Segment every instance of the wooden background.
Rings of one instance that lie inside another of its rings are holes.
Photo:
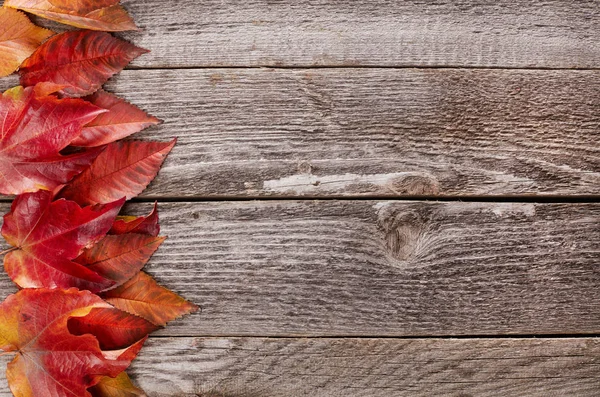
[[[120,36],[152,51],[109,82],[107,88],[166,121],[138,135],[142,139],[180,139],[158,177],[140,199],[126,207],[129,213],[145,213],[157,198],[164,232],[169,238],[146,267],[160,282],[203,307],[201,312],[187,317],[154,334],[129,372],[151,397],[196,397],[581,396],[600,396],[600,58],[600,3],[596,0],[458,0],[454,1],[332,0],[169,0],[124,0],[142,30]],[[15,290],[4,273],[0,279],[3,296]],[[17,83],[16,77],[0,81],[2,90]],[[1,379],[0,397],[10,396],[5,379]]]

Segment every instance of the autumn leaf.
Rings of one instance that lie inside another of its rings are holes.
[[[19,196],[13,201],[10,212],[4,216],[4,223],[2,227],[2,235],[15,249],[5,255],[4,262],[5,269],[11,279],[21,288],[64,288],[75,287],[96,292],[111,287],[114,282],[73,261],[81,252],[84,247],[89,246],[100,240],[110,228],[125,199],[108,204],[81,208],[74,202],[62,199],[52,202],[52,193],[45,191],[34,193],[29,193]]]
[[[143,340],[124,350],[105,352],[101,351],[97,339],[90,334],[77,336],[69,333],[67,326],[69,318],[86,316],[95,308],[109,308],[110,306],[97,296],[87,291],[51,289],[26,289],[9,296],[0,306],[0,348],[7,352],[16,352],[16,356],[8,366],[7,377],[11,391],[17,397],[55,397],[92,396],[86,389],[100,382],[99,376],[116,376],[127,368],[143,344]]]
[[[90,313],[85,316],[70,319],[68,323],[68,328],[71,333],[75,335],[91,334],[97,337],[101,350],[115,350],[125,348],[141,340],[159,327],[140,317],[127,313],[115,308],[94,308]]]
[[[119,31],[136,30],[137,28],[132,19],[124,8],[118,5],[119,0],[5,0],[4,6],[15,8],[61,23],[85,29],[108,31]]]
[[[104,145],[126,137],[142,130],[152,125],[160,124],[160,120],[152,116],[148,116],[144,111],[124,100],[102,90],[100,90],[93,95],[84,99],[99,107],[107,110],[107,112],[99,115],[90,123],[83,128],[82,134],[71,143],[73,146],[91,147]]]
[[[136,216],[118,216],[108,234],[113,234],[117,235],[121,234],[130,233],[147,234],[156,237],[160,232],[157,201],[155,202],[154,207],[150,214],[146,216],[134,217]]]
[[[121,141],[109,144],[87,169],[77,177],[60,193],[60,197],[75,201],[82,205],[111,202],[121,197],[125,196],[128,200],[140,194],[155,177],[167,155],[175,144],[175,140],[167,142]]]
[[[123,372],[114,378],[108,377],[102,377],[98,384],[89,389],[93,397],[145,397],[147,396],[144,391],[136,387],[125,372]]]
[[[122,235],[110,235],[106,236],[92,247],[84,250],[83,252],[75,261],[101,276],[114,282],[111,288],[121,285],[137,274],[144,266],[165,239],[165,237],[157,237],[139,234],[124,234]]]
[[[0,7],[0,77],[5,77],[16,71],[23,61],[31,55],[41,43],[54,34],[52,31],[38,27],[31,23],[26,15],[16,10],[4,7]]]
[[[76,97],[90,95],[96,91],[112,76],[124,68],[129,62],[147,51],[122,40],[116,38],[107,33],[87,30],[65,32],[53,37],[40,46],[21,66],[19,72],[21,76],[21,85],[30,86],[40,82],[51,82],[66,87],[59,92],[64,95]]]
[[[156,325],[164,326],[168,322],[186,314],[194,312],[198,310],[197,306],[187,301],[173,292],[157,284],[155,280],[145,273],[141,272],[123,285],[115,289],[106,292],[101,295],[106,301],[115,307],[126,312],[142,317]]]
[[[50,190],[68,181],[90,164],[93,159],[100,153],[100,149],[63,156],[59,152],[69,144],[80,133],[83,126],[105,111],[80,99],[59,99],[51,95],[39,95],[48,92],[48,84],[28,88],[16,87],[7,91],[0,96],[0,172],[0,194],[19,194],[43,189]]]

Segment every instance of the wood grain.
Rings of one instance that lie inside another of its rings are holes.
[[[597,0],[468,0],[444,1],[296,0],[269,1],[261,0],[235,1],[206,0],[201,2],[192,0],[129,0],[123,2],[143,30],[123,36],[153,52],[133,62],[136,67],[171,68],[175,67],[258,66],[374,66],[399,67],[414,66],[596,68],[600,66],[600,14]]]
[[[600,71],[562,71],[367,69],[284,70],[213,70],[125,71],[109,83],[108,88],[164,120],[165,124],[139,134],[141,138],[167,140],[179,135],[178,143],[146,197],[288,197],[387,196],[391,197],[442,196],[600,195]],[[14,78],[0,83],[5,88],[16,82]]]
[[[559,396],[595,397],[600,387],[600,340],[594,338],[562,339],[467,339],[461,340],[419,339],[411,340],[389,339],[324,339],[204,338],[151,338],[129,371],[138,384],[152,397],[293,397],[308,396],[331,397],[447,396],[458,397],[510,397],[519,396],[536,397]],[[10,397],[5,378],[0,376],[0,397]],[[1,367],[10,360],[8,356],[0,357]]]
[[[170,236],[146,267],[162,283],[201,306],[203,311],[171,324],[158,334],[168,336],[336,336],[514,335],[600,334],[599,282],[600,204],[575,204],[331,201],[261,201],[213,203],[162,203],[159,207],[164,234]],[[148,213],[152,203],[132,204],[126,212]],[[0,290],[4,296],[14,288],[2,273]]]
[[[594,339],[492,340],[437,340],[357,339],[266,339],[240,338],[228,339],[179,338],[175,339],[152,339],[130,371],[151,397],[183,396],[238,397],[291,397],[310,396],[331,397],[450,396],[531,397],[564,396],[593,397],[600,389],[600,340]]]

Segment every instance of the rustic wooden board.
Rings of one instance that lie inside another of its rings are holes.
[[[112,81],[107,87],[166,121],[163,125],[143,132],[138,137],[166,140],[179,135],[178,143],[146,197],[256,197],[417,196],[600,195],[600,71],[554,71],[394,69],[341,69],[301,70],[211,69],[207,70],[150,70],[126,71]],[[17,81],[14,77],[0,82],[4,89]]]
[[[146,269],[163,283],[201,306],[203,310],[160,331],[161,336],[386,336],[532,334],[600,334],[600,311],[599,300],[600,204],[467,203],[340,201],[265,201],[260,202],[192,203],[161,203],[160,210],[164,234],[170,236],[152,259]],[[14,289],[2,272],[0,290],[4,296]],[[152,203],[130,205],[128,212],[148,212]]]
[[[581,339],[501,340],[495,339],[467,340],[327,339],[265,339],[243,338],[228,339],[179,338],[175,339],[152,339],[132,368],[132,374],[152,397],[182,396],[291,397],[309,396],[332,397],[448,396],[533,397],[562,396],[595,397],[600,389],[600,340],[588,338]]]
[[[592,338],[564,339],[469,339],[461,340],[419,339],[410,340],[390,339],[308,339],[218,338],[151,338],[129,371],[150,397],[293,397],[308,396],[331,397],[448,396],[533,397],[562,396],[595,397],[600,389],[600,340]],[[5,378],[0,378],[0,397],[10,397]],[[5,356],[0,359],[2,368],[10,358]]]
[[[131,12],[142,31],[124,36],[153,52],[133,63],[139,67],[286,66],[392,66],[396,67],[417,66],[591,68],[600,67],[600,14],[597,0],[537,0],[475,0],[439,1],[303,0],[269,1],[259,0],[239,1],[149,0],[145,1],[130,0],[122,2]]]

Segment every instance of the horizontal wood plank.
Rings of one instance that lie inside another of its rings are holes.
[[[312,396],[329,397],[450,396],[507,397],[522,396],[535,397],[562,396],[595,397],[600,387],[600,340],[592,338],[570,339],[472,339],[458,340],[422,339],[410,340],[388,339],[293,339],[233,338],[151,338],[129,371],[133,378],[152,397],[289,397]],[[0,397],[10,397],[5,378],[0,376]],[[0,358],[3,364],[9,361],[9,356]]]
[[[532,334],[600,334],[599,282],[600,204],[574,204],[330,201],[265,201],[260,202],[192,203],[161,203],[160,210],[164,234],[170,236],[147,265],[147,270],[165,285],[201,306],[203,311],[171,324],[159,333],[168,336],[385,336]],[[126,212],[141,213],[150,211],[151,203],[131,204]],[[0,282],[2,296],[15,289],[3,272]]]
[[[145,197],[286,197],[387,196],[391,197],[444,196],[600,195],[600,115],[600,71],[551,71],[372,69],[281,70],[162,70],[124,71],[108,84],[108,88],[164,120],[164,124],[137,135],[142,138],[167,140],[177,135],[180,140]],[[2,81],[3,89],[17,83],[15,77]]]
[[[297,0],[273,1],[256,0],[223,2],[219,0],[198,1],[192,0],[126,0],[122,2],[143,30],[123,36],[153,52],[133,62],[136,67],[171,68],[175,67],[256,66],[392,66],[397,67],[416,66],[594,68],[600,67],[600,29],[600,17],[597,0],[517,0],[395,1],[348,0],[332,1]]]
[[[151,397],[183,396],[290,397],[310,396],[333,397],[367,396],[372,397],[407,396],[514,396],[545,397],[550,395],[587,397],[596,396],[600,386],[600,343],[599,339],[479,340],[292,339],[204,339],[185,338],[181,339],[153,339],[130,371]]]

